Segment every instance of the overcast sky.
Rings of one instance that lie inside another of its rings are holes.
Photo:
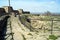
[[[11,0],[11,6],[15,9],[20,9],[20,8],[26,11],[35,12],[44,12],[48,11],[53,12],[60,12],[60,0]],[[9,5],[8,4],[8,0],[0,0],[0,7],[5,6]]]

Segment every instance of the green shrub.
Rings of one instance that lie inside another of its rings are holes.
[[[27,34],[32,36],[34,36],[30,33]]]
[[[49,35],[49,39],[55,40],[59,37],[57,37],[54,35]]]

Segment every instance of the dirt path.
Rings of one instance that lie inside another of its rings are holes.
[[[30,29],[29,29],[22,24],[21,23],[19,19],[18,18],[18,17],[11,16],[10,20],[9,18],[10,22],[8,24],[11,22],[11,24],[12,30],[8,29],[6,30],[10,30],[6,33],[8,33],[12,31],[13,35],[13,40],[47,40],[47,39],[50,34],[49,32],[45,33],[44,34],[42,30],[41,30],[38,32],[31,32]],[[12,36],[11,34],[10,37],[6,40],[11,40]],[[9,26],[8,25],[8,27],[9,27]]]

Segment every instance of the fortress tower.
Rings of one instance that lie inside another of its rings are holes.
[[[10,6],[3,6],[3,8],[4,8],[6,13],[12,12],[13,10],[14,9]]]
[[[23,14],[23,9],[19,9],[18,12],[19,10],[19,14]]]

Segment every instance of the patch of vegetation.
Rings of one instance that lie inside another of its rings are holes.
[[[22,33],[23,40],[27,40],[26,39]]]
[[[58,29],[60,28],[58,27],[53,27]]]
[[[21,16],[20,19],[23,23],[24,22],[26,21],[26,16]]]
[[[60,35],[58,36],[59,38],[60,36]]]
[[[49,39],[56,40],[58,37],[54,35],[49,35]]]
[[[26,34],[29,35],[34,36],[30,33]]]

